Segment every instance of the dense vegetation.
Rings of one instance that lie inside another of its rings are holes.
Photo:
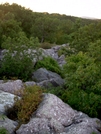
[[[49,67],[53,70],[57,71],[59,74],[63,73],[63,75],[65,78],[65,89],[54,89],[50,91],[50,92],[55,94],[61,98],[65,102],[69,104],[74,108],[78,110],[82,111],[93,117],[97,117],[101,119],[100,112],[101,114],[101,20],[94,20],[79,18],[71,16],[61,15],[57,14],[39,13],[34,12],[19,5],[15,4],[10,5],[7,3],[0,5],[0,49],[8,49],[8,53],[1,63],[0,73],[0,77],[7,76],[5,77],[11,76],[15,76],[22,79],[29,80],[30,76],[32,70],[35,69],[30,59],[32,58],[26,52],[29,48],[44,47],[48,47],[52,44],[57,44],[70,43],[69,48],[64,49],[64,48],[60,50],[58,55],[65,54],[66,58],[66,63],[63,68],[62,72],[61,71],[57,65],[51,58],[47,58],[42,61],[38,62],[36,68],[41,66],[49,68]],[[12,52],[16,52],[16,54],[12,58]]]

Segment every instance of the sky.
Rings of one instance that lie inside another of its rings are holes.
[[[27,8],[29,8],[35,12],[41,12],[56,13],[70,15],[70,16],[85,17],[96,18],[101,19],[101,0],[0,0],[0,4],[2,4],[6,2],[10,3],[8,4],[16,3]]]

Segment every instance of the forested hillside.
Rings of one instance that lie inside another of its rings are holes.
[[[101,20],[95,20],[79,18],[76,17],[57,14],[39,13],[31,11],[31,10],[16,4],[11,4],[6,3],[0,5],[0,49],[8,49],[9,52],[18,51],[17,55],[14,60],[11,55],[7,55],[2,63],[0,70],[0,77],[3,78],[3,76],[11,74],[12,76],[16,75],[19,79],[20,77],[19,75],[23,75],[21,78],[23,78],[30,75],[32,69],[33,69],[31,61],[28,56],[22,52],[24,56],[21,60],[20,52],[25,49],[26,50],[30,48],[35,48],[36,46],[41,47],[45,47],[41,45],[45,43],[47,48],[54,44],[56,45],[60,45],[65,43],[69,43],[69,48],[61,49],[59,55],[65,54],[66,58],[66,62],[61,73],[63,74],[65,81],[65,90],[58,89],[58,93],[56,89],[51,92],[55,94],[60,97],[63,101],[68,103],[74,108],[82,111],[88,114],[93,117],[97,117],[101,119],[101,114],[100,116],[101,108]],[[16,67],[17,68],[16,73],[12,73]],[[17,60],[22,61],[16,64]],[[15,67],[11,70],[13,64]]]
[[[29,38],[33,36],[38,38],[40,42],[46,42],[60,44],[66,43],[72,41],[73,41],[73,45],[77,44],[77,42],[79,43],[78,45],[81,43],[78,39],[79,38],[83,38],[82,43],[82,45],[86,43],[88,39],[88,41],[93,41],[99,38],[100,36],[101,21],[99,20],[94,20],[78,18],[76,17],[63,15],[57,14],[39,13],[31,11],[31,10],[16,4],[13,4],[11,5],[7,3],[0,5],[0,46],[2,49],[2,42],[6,41],[5,40],[5,38],[9,37],[13,38],[17,37],[19,32],[23,31],[26,35]],[[80,47],[79,46],[75,46],[78,47]]]

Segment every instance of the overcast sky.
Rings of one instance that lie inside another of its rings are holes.
[[[83,17],[100,18],[101,20],[101,0],[0,0],[0,4],[3,3],[7,2],[11,4],[14,3],[16,3],[32,10],[36,12],[41,12],[56,13],[69,15],[74,16]]]

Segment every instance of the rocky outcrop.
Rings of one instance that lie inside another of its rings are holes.
[[[91,134],[95,133],[97,134],[101,134],[101,122],[99,119],[95,118],[91,118],[89,117],[85,114],[72,109],[69,105],[64,103],[64,102],[54,95],[50,94],[44,94],[43,96],[43,100],[39,106],[36,112],[34,112],[32,117],[28,124],[24,124],[18,129],[16,133],[19,134],[55,134]]]
[[[50,56],[51,57],[57,61],[60,66],[63,66],[65,63],[65,56],[64,55],[60,56],[58,55],[58,51],[63,47],[67,47],[70,45],[68,44],[65,44],[61,45],[57,45],[49,49],[44,49],[40,48],[35,50],[36,49],[33,50],[29,49],[25,52],[28,53],[29,56],[33,57],[33,62],[34,66],[35,64],[38,60],[42,60],[44,56],[45,57]],[[4,54],[8,51],[4,49],[5,50],[0,50],[0,61],[4,56]],[[13,55],[16,53],[12,54]]]
[[[59,50],[63,47],[68,47],[70,45],[68,44],[64,44],[62,45],[57,45],[49,49],[46,49],[44,50],[45,54],[46,55],[51,57],[56,60],[61,67],[66,63],[65,60],[65,56],[63,55],[59,56],[58,53]]]
[[[64,84],[64,80],[60,77],[61,76],[57,74],[57,73],[49,71],[44,68],[41,68],[37,70],[33,73],[32,79],[35,81],[36,81],[37,85],[44,87],[55,86],[53,87],[62,86]]]
[[[16,94],[19,90],[23,88],[23,84],[21,80],[16,80],[14,81],[8,81],[6,82],[2,81],[2,83],[0,85],[0,90],[14,94]]]
[[[101,120],[100,120],[96,118],[91,118],[87,115],[81,112],[75,110],[71,108],[71,107],[56,96],[52,94],[46,93],[48,94],[43,94],[43,99],[38,108],[32,115],[29,122],[26,124],[22,124],[18,130],[17,129],[16,134],[101,134]],[[34,79],[31,81],[23,82],[20,80],[16,80],[8,81],[0,80],[0,128],[2,127],[6,128],[9,132],[11,134],[15,134],[15,128],[17,127],[18,123],[18,122],[12,120],[7,117],[7,110],[8,108],[13,106],[14,102],[14,98],[16,97],[14,94],[20,95],[19,91],[23,90],[25,85],[28,86],[38,85],[42,87],[46,87],[55,86],[53,87],[61,86],[64,84],[64,80],[57,74],[53,72],[49,71],[44,68],[40,68],[34,72],[32,78]],[[64,45],[52,47],[51,49],[40,49],[40,52],[39,51],[38,55],[36,50],[28,50],[29,56],[31,53],[33,57],[33,61],[34,65],[38,60],[40,60],[45,56],[50,56],[56,60],[59,64],[60,66],[64,66],[62,65],[65,64],[65,57],[64,55],[58,56],[58,51],[64,46],[65,48],[65,43]],[[2,50],[0,59],[1,58],[2,58],[5,51]],[[43,53],[40,57],[39,54],[41,52]]]
[[[15,128],[17,127],[18,123],[17,122],[10,119],[6,116],[7,114],[7,109],[12,107],[14,103],[14,99],[16,96],[10,93],[5,92],[0,90],[0,128],[5,128],[7,130],[9,130],[7,131],[11,134],[14,134]]]
[[[101,134],[101,122],[99,119],[95,118],[91,118],[87,115],[81,112],[77,111],[73,109],[67,104],[65,103],[60,99],[56,96],[52,94],[46,93],[48,94],[43,94],[43,98],[37,110],[33,113],[31,118],[30,121],[26,124],[22,124],[20,128],[16,131],[16,134],[77,134],[91,134],[95,133],[97,134]],[[7,115],[6,111],[8,107],[12,107],[14,103],[14,97],[16,97],[16,96],[10,93],[6,92],[0,90],[0,128],[3,127],[7,129],[10,133],[10,134],[14,134],[15,128],[16,128],[18,124],[17,122],[10,119],[5,115]],[[27,86],[31,86],[32,85],[36,83],[34,82],[25,82]],[[3,85],[3,80],[2,83]]]
[[[13,106],[14,102],[14,99],[16,96],[10,93],[6,92],[4,92],[0,90],[0,114],[6,114],[6,109]]]

